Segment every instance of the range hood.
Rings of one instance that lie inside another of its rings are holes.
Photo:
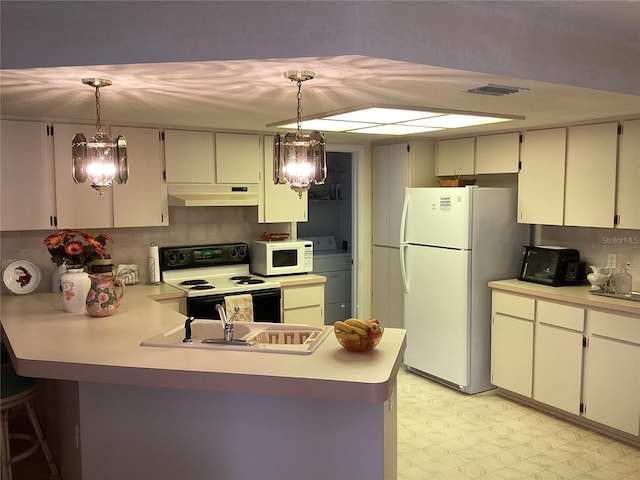
[[[168,185],[168,206],[195,207],[222,206],[258,206],[258,189],[257,185],[244,186],[224,185]]]

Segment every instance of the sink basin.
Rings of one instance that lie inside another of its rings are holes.
[[[233,342],[227,342],[223,341],[223,328],[221,322],[217,320],[196,320],[191,323],[191,334],[192,342],[187,343],[183,342],[185,334],[184,324],[179,325],[160,334],[154,336],[142,342],[142,346],[204,349],[213,350],[232,350],[277,353],[300,354],[310,354],[321,344],[331,331],[331,327],[259,322],[252,323],[244,322],[234,323]]]

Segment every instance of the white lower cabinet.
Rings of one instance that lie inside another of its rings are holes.
[[[324,284],[283,286],[281,289],[282,297],[282,311],[283,315],[282,320],[283,323],[297,324],[304,324],[322,326],[324,325]]]
[[[491,366],[491,380],[494,385],[527,397],[532,397],[533,347],[535,300],[519,295],[508,294],[493,290],[492,295],[493,302],[492,311]]]
[[[533,384],[533,399],[577,415],[580,413],[582,363],[583,349],[584,309],[539,300],[537,304],[534,351]]]
[[[640,319],[638,315],[628,315],[584,308],[577,303],[573,305],[545,300],[535,296],[534,292],[529,296],[510,293],[494,289],[492,311],[492,383],[501,389],[531,398],[537,402],[572,414],[574,419],[582,417],[618,433],[631,434],[640,445]]]
[[[640,435],[640,318],[591,310],[588,313],[589,333],[584,383],[584,416],[592,420],[634,435]]]

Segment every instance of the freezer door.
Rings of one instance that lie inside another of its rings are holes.
[[[469,357],[470,279],[469,271],[471,252],[467,251],[409,245],[404,245],[401,250],[404,256],[406,276],[406,289],[404,298],[405,326],[407,333],[407,346],[404,359],[406,365],[459,386],[470,385]]]
[[[404,201],[400,237],[402,243],[448,247],[448,248],[467,249],[471,248],[470,231],[471,193],[473,188],[465,187],[461,188],[406,188]]]

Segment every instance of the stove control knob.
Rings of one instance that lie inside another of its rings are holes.
[[[175,252],[169,252],[167,255],[167,259],[169,263],[170,264],[176,263],[175,262],[177,257],[176,256]]]
[[[246,256],[246,251],[244,247],[240,247],[239,250],[239,255],[242,259],[243,258]]]
[[[177,259],[180,263],[184,263],[186,259],[186,256],[184,252],[179,252],[177,255]]]
[[[233,258],[237,257],[237,250],[234,248],[232,248],[229,252],[231,258]]]

